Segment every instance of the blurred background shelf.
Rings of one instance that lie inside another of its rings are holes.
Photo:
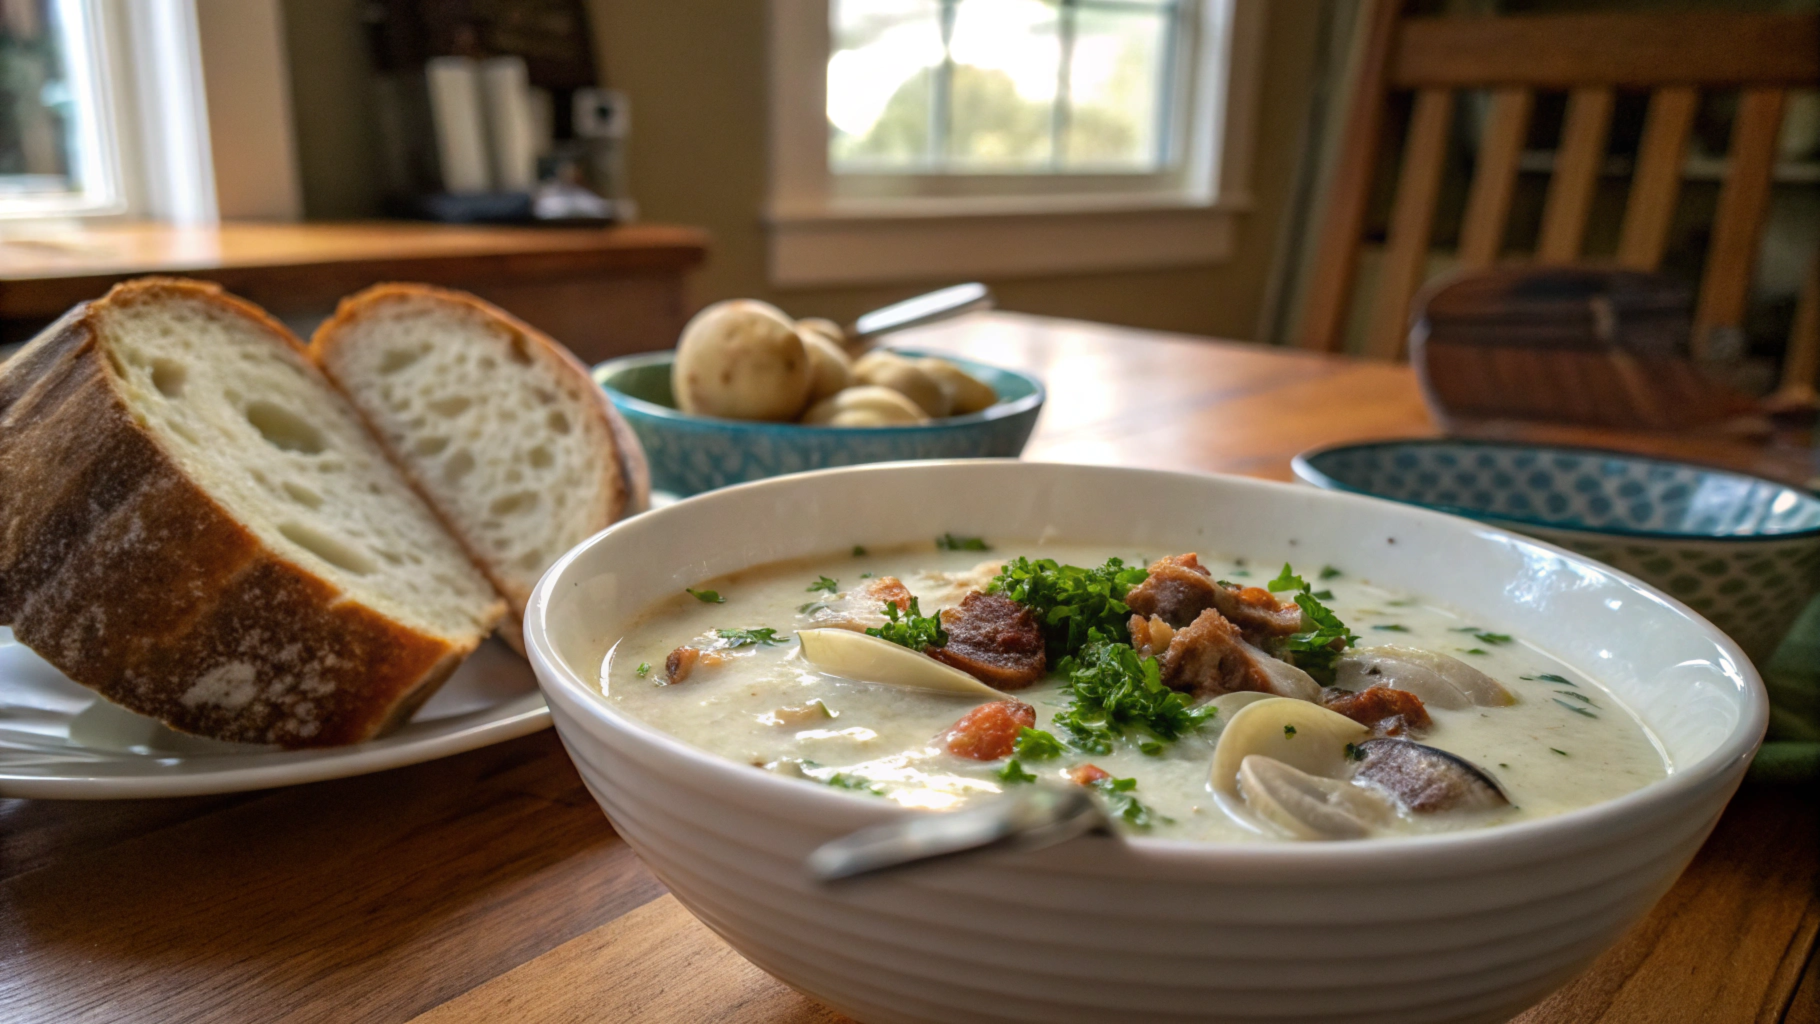
[[[16,346],[77,302],[96,297],[117,281],[154,272],[211,280],[267,308],[304,335],[329,314],[340,297],[379,281],[410,280],[464,289],[483,296],[565,343],[585,362],[672,345],[690,309],[685,276],[705,260],[709,236],[697,228],[647,224],[597,228],[456,227],[409,222],[361,221],[299,224],[237,222],[194,228],[148,223],[91,226],[65,231],[43,230],[0,237],[0,345]]]

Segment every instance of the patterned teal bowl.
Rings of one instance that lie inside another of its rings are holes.
[[[1338,446],[1304,453],[1293,461],[1297,477],[1316,486],[1367,494],[1474,518],[1581,552],[1640,578],[1682,600],[1733,637],[1759,665],[1766,660],[1820,586],[1820,499],[1804,490],[1742,474],[1646,457],[1592,449],[1453,440],[1408,440]]]
[[[1046,396],[1041,382],[1028,374],[940,354],[995,389],[1000,401],[981,413],[951,417],[918,426],[871,428],[830,427],[721,419],[685,414],[676,409],[671,387],[671,351],[625,356],[596,366],[592,373],[642,442],[650,465],[653,489],[686,496],[738,483],[807,470],[891,461],[1019,456],[1029,437]]]

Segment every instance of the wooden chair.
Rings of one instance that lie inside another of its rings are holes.
[[[1413,296],[1424,282],[1456,96],[1461,90],[1490,90],[1489,106],[1467,197],[1457,256],[1461,268],[1486,268],[1499,260],[1536,92],[1567,91],[1566,112],[1534,257],[1539,264],[1579,260],[1588,219],[1606,153],[1609,124],[1617,90],[1649,91],[1649,105],[1615,257],[1621,267],[1654,272],[1662,260],[1681,184],[1684,156],[1702,89],[1737,89],[1740,97],[1709,246],[1693,309],[1693,350],[1704,358],[1739,337],[1766,212],[1786,91],[1820,83],[1820,14],[1587,14],[1496,17],[1401,17],[1398,0],[1377,0],[1344,135],[1298,334],[1302,347],[1331,352],[1342,348],[1387,102],[1394,92],[1414,92],[1414,104],[1400,161],[1382,266],[1369,314],[1365,353],[1390,360],[1404,354]],[[1799,315],[1786,370],[1785,385],[1810,385],[1820,357]]]

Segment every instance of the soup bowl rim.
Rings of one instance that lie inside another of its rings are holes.
[[[1123,847],[1158,863],[1299,870],[1455,860],[1469,856],[1622,830],[1620,824],[1671,812],[1673,804],[1693,804],[1701,790],[1739,777],[1763,738],[1768,718],[1768,698],[1759,674],[1738,645],[1688,606],[1635,577],[1564,548],[1478,521],[1384,498],[1254,478],[1123,467],[1052,464],[1066,469],[1093,469],[1132,476],[1216,478],[1229,485],[1283,495],[1320,495],[1320,500],[1346,505],[1390,506],[1395,514],[1467,531],[1469,535],[1534,549],[1616,582],[1637,597],[1680,615],[1724,656],[1714,668],[1740,709],[1736,724],[1711,752],[1638,789],[1593,804],[1544,817],[1455,831],[1327,843],[1278,840],[1231,842],[1125,834]],[[524,617],[525,647],[547,698],[611,731],[743,788],[755,787],[799,806],[825,808],[831,823],[867,811],[877,820],[924,812],[805,780],[777,776],[695,746],[620,710],[556,656],[548,625],[549,610],[572,567],[596,547],[666,511],[661,509],[610,526],[568,551],[549,568],[534,589]],[[744,498],[753,492],[814,485],[815,480],[843,474],[900,472],[921,467],[1037,464],[1014,460],[950,459],[859,465],[767,478],[696,495],[668,507]]]

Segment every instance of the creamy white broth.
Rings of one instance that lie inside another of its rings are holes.
[[[842,593],[879,576],[896,577],[919,599],[925,615],[955,604],[989,574],[981,565],[1023,555],[1094,567],[1113,555],[1140,567],[1165,552],[993,541],[993,551],[879,550],[775,563],[696,584],[694,591],[718,593],[724,603],[708,603],[683,592],[648,609],[604,659],[599,682],[604,696],[629,715],[705,750],[765,770],[873,793],[911,808],[947,809],[1000,792],[1005,761],[974,761],[947,753],[936,738],[984,699],[860,682],[824,673],[804,659],[794,631],[818,625],[816,605],[833,599],[807,588],[821,576],[837,580]],[[1299,566],[1313,585],[1332,594],[1325,602],[1360,638],[1356,646],[1401,645],[1453,655],[1503,683],[1517,698],[1512,707],[1427,708],[1434,725],[1416,740],[1464,758],[1496,778],[1513,805],[1491,812],[1401,813],[1372,832],[1376,836],[1467,828],[1556,814],[1623,795],[1667,774],[1662,749],[1618,699],[1587,676],[1538,650],[1492,622],[1466,620],[1448,610],[1340,573],[1319,580],[1321,566]],[[1252,815],[1224,808],[1208,782],[1213,751],[1230,714],[1217,714],[1194,733],[1146,755],[1134,740],[1115,743],[1112,752],[1018,761],[1025,772],[1065,783],[1068,769],[1086,763],[1138,783],[1132,794],[1155,813],[1149,836],[1231,841],[1282,839],[1281,834]],[[1038,727],[1068,738],[1051,720],[1070,700],[1054,673],[1009,695],[1035,707]],[[1203,551],[1201,560],[1215,578],[1261,586],[1277,569]],[[681,646],[720,650],[721,664],[700,666],[679,683],[666,683],[665,659]],[[727,648],[715,630],[775,629],[777,644]]]

